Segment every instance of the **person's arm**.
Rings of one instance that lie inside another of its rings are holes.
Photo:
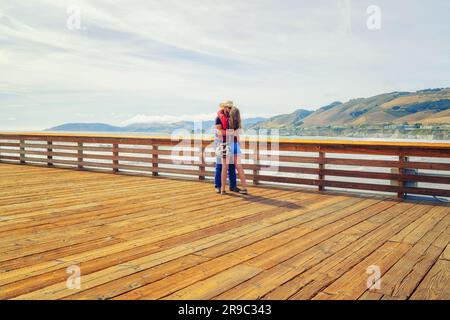
[[[241,129],[238,129],[237,131],[236,129],[234,133],[237,139],[237,142],[240,143],[240,133]]]
[[[222,125],[216,125],[216,131],[219,137],[220,136],[226,135],[226,133],[224,129],[223,131]]]
[[[222,127],[222,123],[219,117],[216,117],[215,123],[216,133],[219,136],[223,136],[223,132],[224,134]]]

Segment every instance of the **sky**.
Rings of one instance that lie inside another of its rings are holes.
[[[182,0],[68,0],[0,0],[0,130],[39,130],[69,122],[97,122],[121,125],[139,122],[212,119],[219,103],[225,100],[234,100],[245,118],[289,113],[300,108],[314,110],[332,102],[396,91],[413,91],[427,88],[450,87],[450,2],[441,0],[316,0]]]

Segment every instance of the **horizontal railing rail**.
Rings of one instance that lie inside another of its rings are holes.
[[[394,194],[401,198],[408,194],[450,197],[450,143],[378,142],[370,141],[270,139],[247,138],[242,140],[243,164],[248,180],[256,184],[266,183],[271,184],[312,186],[319,190],[336,189],[367,191]],[[81,169],[108,171],[115,173],[147,173],[153,176],[166,175],[173,175],[206,180],[214,176],[215,161],[213,139],[193,137],[158,137],[79,134],[26,133],[0,133],[0,162],[54,166]]]

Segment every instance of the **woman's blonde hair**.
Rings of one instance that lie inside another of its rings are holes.
[[[242,125],[240,113],[239,109],[236,107],[232,107],[229,114],[229,128],[235,130],[242,129]]]

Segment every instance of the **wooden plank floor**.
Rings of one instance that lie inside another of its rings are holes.
[[[249,196],[214,194],[211,183],[108,174],[19,165],[0,164],[0,299],[450,299],[450,206],[437,203],[402,202],[380,198],[266,188],[252,188]],[[81,289],[68,289],[67,283],[73,266],[80,267]],[[379,288],[366,286],[370,270],[378,270],[380,274]]]

